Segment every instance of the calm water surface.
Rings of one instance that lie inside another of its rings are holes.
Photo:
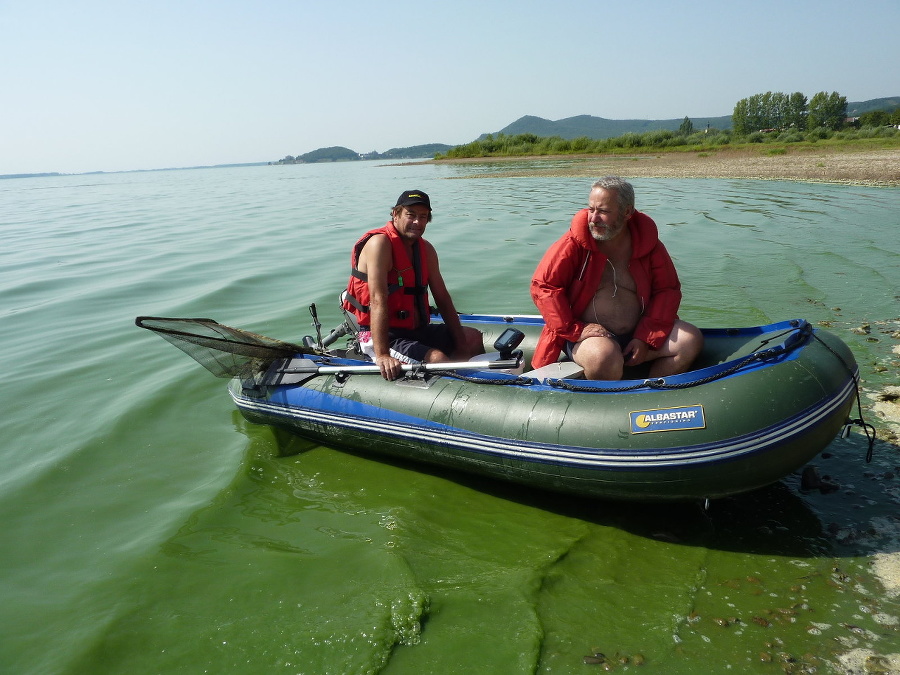
[[[325,326],[338,322],[337,295],[346,280],[350,247],[364,230],[384,222],[397,194],[410,187],[431,193],[436,214],[427,234],[441,254],[442,271],[462,311],[533,313],[527,285],[539,257],[585,201],[590,180],[567,178],[476,178],[473,166],[390,166],[364,163],[167,171],[0,181],[0,308],[4,373],[0,453],[0,595],[0,673],[86,673],[586,673],[603,669],[582,659],[601,651],[620,672],[846,672],[869,657],[870,673],[899,657],[900,456],[896,445],[878,443],[873,464],[864,463],[865,443],[858,434],[832,444],[814,464],[841,487],[832,493],[802,491],[798,475],[757,493],[700,506],[639,506],[578,500],[426,469],[357,457],[245,423],[232,407],[224,385],[171,346],[132,324],[136,314],[204,317],[291,341],[311,332],[308,303],[316,302]],[[897,380],[900,270],[900,190],[780,182],[636,179],[639,208],[653,216],[679,268],[685,293],[681,317],[706,327],[746,325],[797,317],[825,323],[853,347],[864,374],[863,402]]]

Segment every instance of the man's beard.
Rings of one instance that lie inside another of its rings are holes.
[[[624,218],[620,216],[614,224],[607,228],[603,228],[603,232],[597,233],[594,228],[589,226],[589,230],[592,237],[595,241],[607,241],[613,239],[624,229],[626,223]]]

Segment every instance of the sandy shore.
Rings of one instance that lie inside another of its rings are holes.
[[[790,149],[784,154],[768,154],[772,147],[759,146],[759,148],[700,152],[677,152],[658,154],[575,156],[554,156],[433,160],[438,163],[494,165],[490,174],[474,173],[470,177],[488,176],[508,176],[597,177],[605,175],[618,175],[628,178],[705,178],[783,180],[895,187],[900,187],[900,149],[864,150],[821,148]],[[509,171],[497,170],[496,164],[525,162],[532,163],[530,167],[510,166]]]

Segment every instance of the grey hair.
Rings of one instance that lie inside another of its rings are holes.
[[[634,188],[630,183],[618,176],[606,176],[594,182],[590,190],[598,189],[611,190],[616,192],[618,204],[619,208],[624,211],[633,210],[635,207],[635,199]]]

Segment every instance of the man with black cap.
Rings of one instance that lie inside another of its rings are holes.
[[[382,227],[367,232],[355,245],[351,253],[351,274],[343,307],[355,315],[360,326],[359,340],[361,349],[373,358],[385,379],[392,380],[400,376],[402,363],[442,362],[467,359],[483,352],[481,332],[462,326],[439,269],[438,258],[434,247],[422,237],[432,217],[430,198],[422,190],[408,190],[401,194],[391,213],[391,219]],[[444,324],[430,324],[429,288]]]

